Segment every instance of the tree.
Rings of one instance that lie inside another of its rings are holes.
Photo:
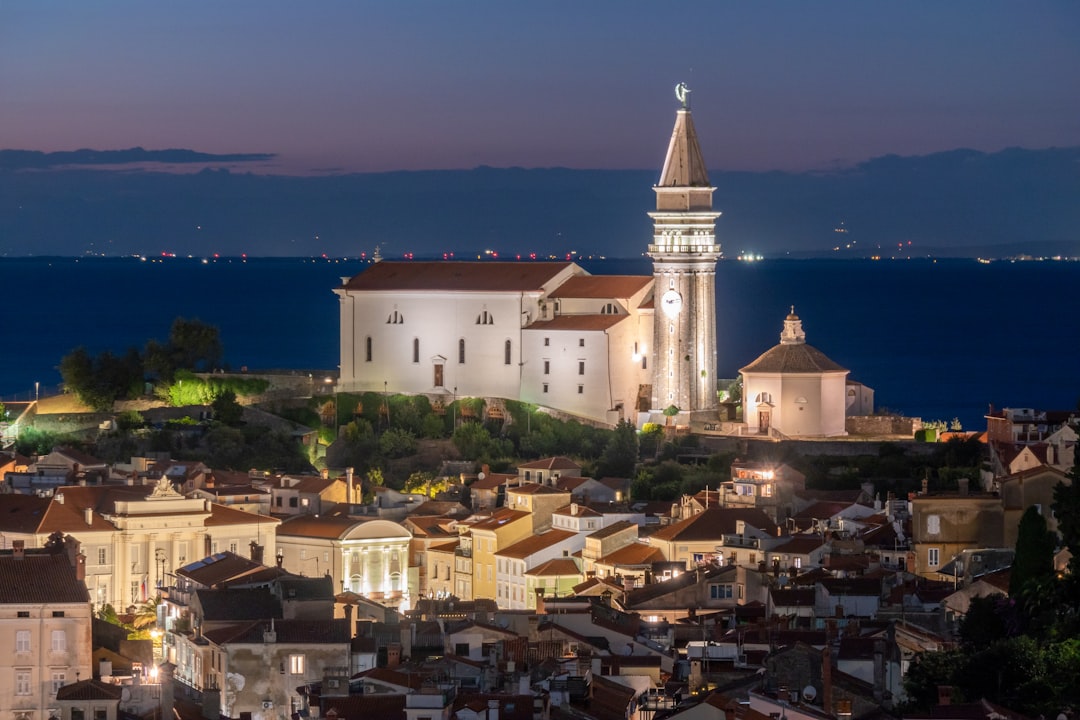
[[[400,458],[415,454],[417,450],[417,443],[412,433],[407,430],[395,428],[389,428],[380,437],[378,443],[380,454],[387,458]]]
[[[1032,585],[1041,580],[1053,578],[1054,574],[1053,560],[1056,547],[1056,536],[1047,529],[1046,520],[1036,506],[1031,506],[1024,513],[1019,523],[1014,559],[1010,574],[1009,587],[1009,596],[1015,598],[1022,598]]]
[[[211,403],[211,407],[215,419],[224,424],[230,426],[237,426],[241,424],[243,415],[243,408],[239,403],[235,392],[230,389],[224,389]]]
[[[223,352],[218,328],[195,319],[187,319],[179,317],[173,321],[169,338],[169,349],[175,368],[195,370],[211,370],[220,363]]]
[[[612,477],[627,478],[632,476],[637,462],[639,449],[637,432],[635,426],[627,420],[620,420],[606,446],[597,466],[596,477]]]

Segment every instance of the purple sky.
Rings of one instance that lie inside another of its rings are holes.
[[[1080,146],[1080,2],[967,1],[667,2],[624,0],[518,2],[324,1],[228,0],[172,2],[53,1],[0,2],[0,148],[42,150],[188,148],[209,153],[272,152],[280,161],[260,171],[307,172],[320,168],[360,171],[497,166],[604,168],[659,168],[676,106],[672,87],[680,80],[691,85],[695,119],[708,163],[715,170],[804,170],[846,165],[886,153],[921,154],[961,147],[990,151],[1008,147]]]

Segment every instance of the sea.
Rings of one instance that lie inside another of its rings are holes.
[[[802,321],[808,342],[851,372],[849,377],[873,388],[877,408],[927,420],[959,420],[965,430],[985,429],[984,415],[992,408],[1076,409],[1080,395],[1080,317],[1073,292],[1080,286],[1080,261],[983,261],[954,259],[854,260],[763,260],[752,262],[724,259],[717,265],[718,375],[728,378],[778,342],[784,319],[793,306]],[[316,258],[99,258],[1,258],[4,342],[0,355],[0,401],[25,400],[59,391],[59,360],[75,347],[120,353],[154,338],[165,341],[174,317],[195,318],[219,327],[227,365],[233,369],[334,373],[338,363],[338,302],[332,288],[366,268],[365,260]],[[650,260],[643,258],[578,260],[593,274],[651,274]]]

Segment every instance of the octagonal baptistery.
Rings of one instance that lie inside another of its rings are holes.
[[[749,434],[795,437],[825,437],[845,435],[846,400],[845,390],[848,371],[831,360],[820,350],[807,344],[801,321],[793,309],[785,319],[779,343],[740,370],[743,380],[743,415]]]

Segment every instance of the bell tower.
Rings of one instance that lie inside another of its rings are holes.
[[[656,211],[648,213],[654,222],[654,235],[647,254],[653,259],[654,279],[654,317],[652,410],[661,411],[674,406],[684,413],[717,408],[715,285],[715,268],[721,252],[715,233],[715,220],[721,213],[713,210],[712,197],[715,188],[711,186],[691,116],[688,87],[681,82],[675,89],[680,104],[660,180],[654,187],[656,194]]]

